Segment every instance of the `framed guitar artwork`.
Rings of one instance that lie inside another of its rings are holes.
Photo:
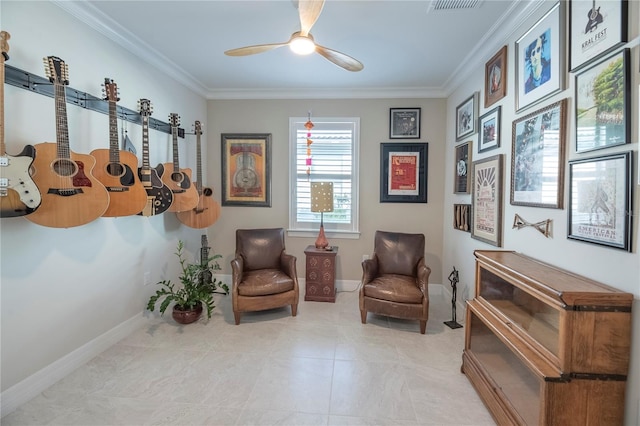
[[[628,0],[570,0],[569,5],[569,32],[570,42],[569,69],[573,72],[578,70],[595,60],[608,54],[628,41]]]
[[[238,206],[271,207],[271,134],[222,134],[222,206]]]

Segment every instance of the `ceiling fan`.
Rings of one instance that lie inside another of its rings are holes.
[[[255,45],[228,50],[223,53],[229,56],[245,56],[264,52],[288,45],[295,53],[303,55],[310,54],[316,52],[335,64],[349,71],[355,72],[364,69],[363,64],[357,60],[345,54],[332,49],[327,48],[315,43],[314,39],[310,33],[310,30],[317,20],[324,6],[325,0],[298,0],[298,6],[301,30],[293,33],[287,42],[279,43]]]

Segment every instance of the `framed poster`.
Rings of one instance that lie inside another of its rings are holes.
[[[389,130],[391,139],[420,139],[420,134],[421,108],[390,108],[390,123]]]
[[[454,167],[455,171],[454,182],[454,194],[466,194],[470,193],[470,170],[472,155],[472,141],[468,141],[455,147],[455,163]]]
[[[485,65],[485,74],[484,107],[487,108],[506,96],[507,80],[507,47],[505,44]]]
[[[571,189],[569,193],[570,200],[569,205],[568,238],[593,243],[624,250],[631,252],[631,227],[632,221],[631,202],[632,190],[631,185],[632,151],[592,158],[569,161],[569,168]]]
[[[476,239],[498,247],[502,247],[502,197],[503,187],[502,180],[503,160],[504,154],[500,154],[488,158],[473,162],[473,177],[471,233],[472,238]]]
[[[221,134],[222,160],[222,206],[240,206],[271,207],[271,134]]]
[[[628,0],[570,0],[569,6],[570,70],[575,71],[588,64],[593,60],[614,50],[628,41]]]
[[[427,179],[428,143],[381,143],[380,168],[380,202],[427,203]]]
[[[564,37],[561,22],[564,22],[564,2],[559,2],[519,39],[515,43],[516,55],[515,59],[516,75],[516,110],[520,111],[562,90],[564,83]]]
[[[629,143],[631,135],[630,120],[631,89],[630,72],[630,49],[624,49],[587,68],[576,75],[575,108],[576,132],[576,152],[584,152]]]
[[[501,106],[499,106],[481,116],[479,120],[479,131],[480,133],[479,138],[478,151],[479,153],[500,147],[501,121]]]
[[[476,132],[476,123],[478,115],[478,92],[476,92],[456,107],[456,139],[459,140]]]
[[[567,99],[557,102],[514,121],[512,128],[511,183],[511,204],[516,205],[553,208],[563,208],[564,166],[566,138],[566,109]]]

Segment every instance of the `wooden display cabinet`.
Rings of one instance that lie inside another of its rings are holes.
[[[329,250],[317,249],[314,245],[310,245],[304,250],[306,257],[305,288],[305,301],[316,301],[335,302],[336,293],[335,284],[336,258],[338,247],[334,246]]]
[[[476,298],[467,304],[467,322],[462,369],[478,392],[498,424],[539,425],[596,424],[616,425],[623,424],[626,379],[629,361],[633,295],[511,251],[476,251]]]

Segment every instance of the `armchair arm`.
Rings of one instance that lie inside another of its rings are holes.
[[[378,274],[378,260],[375,254],[372,258],[362,261],[363,274],[362,281],[362,285],[366,284],[372,281]]]
[[[428,283],[431,270],[426,264],[423,256],[419,261],[417,267],[417,283],[420,289],[424,296],[428,299]]]
[[[281,267],[282,271],[286,273],[289,277],[293,279],[297,287],[297,279],[296,258],[294,255],[288,254],[283,251],[281,254],[280,259]]]
[[[231,261],[232,273],[232,294],[238,294],[238,286],[241,281],[243,277],[244,263],[242,256],[237,256]]]

